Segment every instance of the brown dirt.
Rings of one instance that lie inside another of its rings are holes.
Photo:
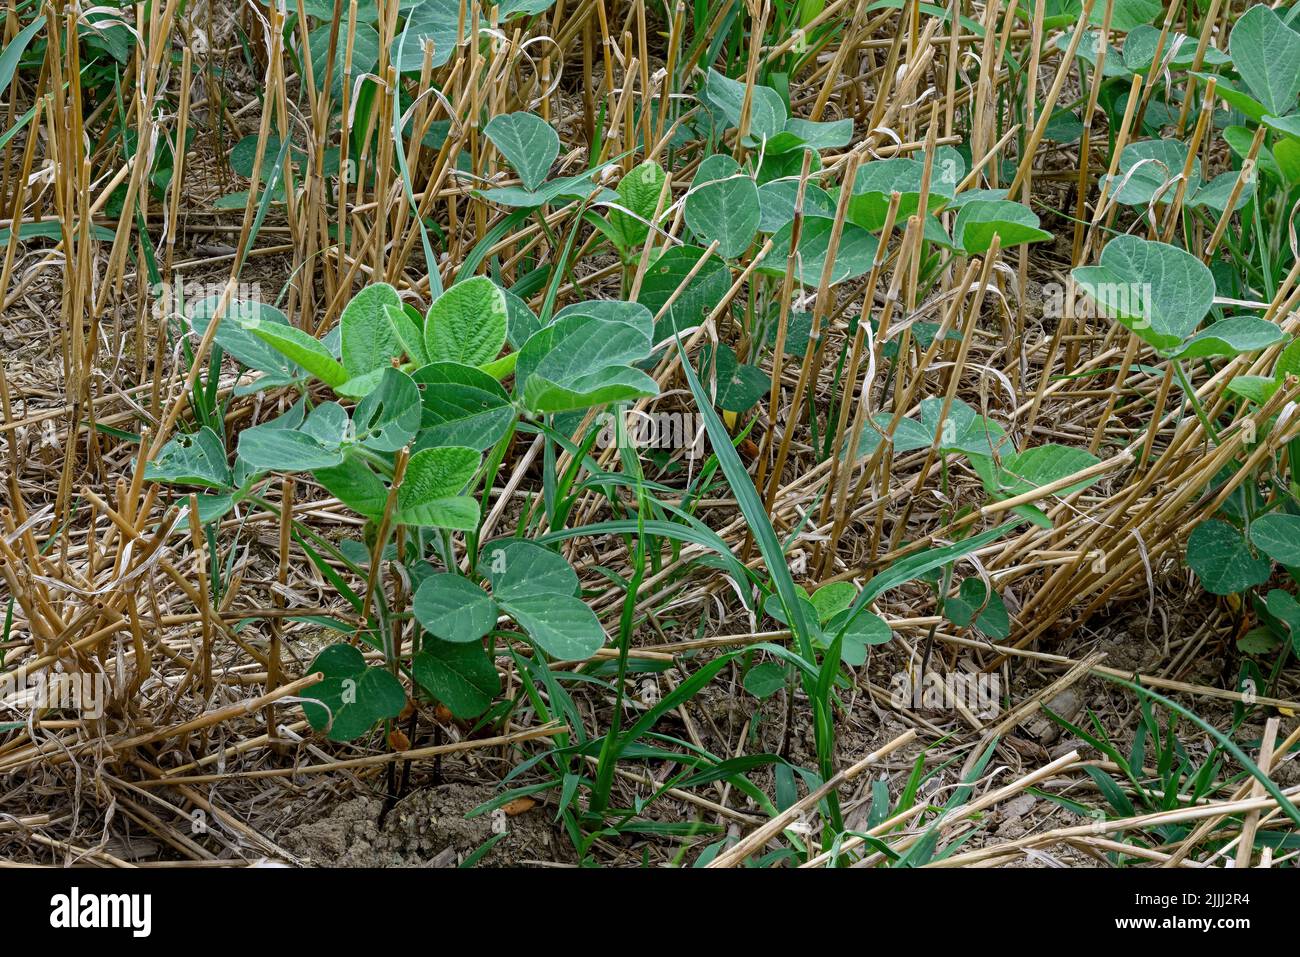
[[[308,865],[338,867],[456,867],[494,835],[492,812],[467,819],[470,811],[501,793],[490,786],[450,783],[420,789],[397,802],[379,825],[383,799],[367,796],[350,798],[308,822],[286,829],[275,840]],[[537,805],[527,812],[504,818],[507,836],[496,843],[479,862],[477,866],[498,867],[564,860],[567,844],[553,827],[546,805]]]

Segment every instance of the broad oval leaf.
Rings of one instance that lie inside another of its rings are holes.
[[[748,137],[749,143],[757,143],[775,137],[785,129],[788,114],[782,96],[773,88],[755,84],[750,95]],[[731,127],[739,127],[746,97],[746,84],[729,78],[710,67],[702,92],[704,98],[712,109]]]
[[[552,127],[538,116],[525,112],[495,115],[484,128],[484,132],[519,175],[525,189],[531,191],[537,190],[544,181],[559,152],[560,142],[558,135]]]
[[[1182,174],[1187,158],[1187,145],[1177,140],[1156,139],[1131,143],[1123,150],[1115,177],[1102,179],[1107,182],[1114,200],[1122,205],[1145,206],[1154,200],[1158,203],[1171,203],[1176,194],[1178,179]],[[1195,159],[1186,189],[1186,196],[1194,196],[1200,185],[1200,162]]]
[[[422,689],[449,709],[455,717],[465,720],[474,718],[486,711],[500,690],[500,680],[494,665],[481,645],[474,643],[453,643],[426,636],[421,651],[412,658],[412,674]]]
[[[430,364],[416,371],[412,377],[420,391],[423,410],[420,432],[414,450],[444,445],[461,446],[482,450],[489,448],[504,435],[515,415],[515,411],[506,392],[493,377],[476,368],[457,363],[441,362]]]
[[[290,325],[286,316],[275,307],[255,301],[230,300],[212,341],[225,352],[250,369],[267,373],[276,380],[289,380],[301,373],[301,367],[282,352],[254,334],[242,324],[241,319],[253,319],[269,324]],[[202,338],[218,308],[221,297],[213,296],[194,303],[187,310],[189,323],[195,334]]]
[[[1213,356],[1235,356],[1265,348],[1283,339],[1284,335],[1279,327],[1273,323],[1255,316],[1235,316],[1216,322],[1189,339],[1178,353],[1178,358],[1191,359]]]
[[[487,574],[495,596],[501,600],[536,594],[559,594],[574,597],[580,588],[578,576],[563,556],[537,543],[519,539],[510,539],[490,543],[483,548],[479,567]]]
[[[404,350],[394,331],[385,308],[401,309],[401,301],[395,288],[386,283],[378,283],[366,287],[356,294],[343,310],[340,321],[343,366],[353,378],[390,365],[393,358],[400,356]]]
[[[421,583],[413,598],[412,610],[416,618],[429,633],[444,641],[455,642],[472,642],[481,639],[495,626],[498,614],[496,603],[480,588],[462,575],[443,572],[431,575]]]
[[[554,658],[565,660],[582,660],[590,657],[604,645],[607,637],[594,612],[579,598],[558,594],[521,595],[501,600],[501,607],[523,628],[542,650]]]
[[[508,310],[504,293],[486,276],[476,276],[457,283],[446,290],[432,305],[426,318],[424,333],[427,358],[432,362],[451,361],[473,366],[482,366],[495,359],[505,343],[508,324]]]
[[[155,459],[147,463],[144,476],[146,480],[173,484],[194,485],[217,489],[225,489],[231,485],[231,471],[227,462],[226,453],[221,437],[208,427],[203,427],[197,433],[176,435],[164,445]]]
[[[1267,5],[1257,4],[1245,12],[1234,24],[1229,40],[1229,50],[1234,65],[1255,98],[1273,115],[1282,116],[1295,110],[1300,92],[1300,35]]]
[[[385,305],[384,311],[389,323],[391,330],[401,349],[411,361],[421,366],[428,362],[422,326],[424,318],[408,304],[403,304],[401,308]]]
[[[417,73],[422,70],[424,58],[423,46],[426,39],[433,42],[432,66],[435,70],[449,61],[459,39],[458,30],[462,21],[462,0],[423,0],[413,6],[406,15],[406,22],[401,33],[394,37],[391,46],[391,60],[402,73]],[[469,32],[469,15],[464,18],[465,30]]]
[[[348,370],[334,358],[323,343],[296,327],[272,321],[265,321],[257,316],[241,316],[239,321],[242,327],[332,388],[343,385],[350,377]]]
[[[1255,519],[1250,526],[1250,539],[1253,544],[1275,561],[1287,566],[1300,566],[1300,516],[1277,512],[1272,512]]]
[[[355,79],[363,74],[373,72],[378,61],[380,46],[379,36],[374,27],[364,22],[357,22],[355,30],[351,62],[351,70],[347,78],[350,90]],[[323,87],[329,50],[331,29],[330,24],[322,24],[311,32],[308,39],[313,79],[318,89]],[[343,75],[347,66],[347,55],[346,42],[336,41],[336,49],[332,76],[331,95],[335,104],[341,103],[343,84]],[[343,40],[347,39],[344,31]]]
[[[1177,247],[1123,234],[1111,240],[1103,250],[1098,266],[1079,266],[1071,272],[1077,283],[1104,311],[1157,349],[1166,352],[1177,348],[1194,332],[1213,304],[1215,288],[1212,272],[1198,258]]]
[[[536,413],[543,414],[568,411],[656,394],[657,386],[653,379],[630,365],[646,358],[650,351],[650,342],[643,329],[628,323],[575,314],[557,320],[531,337],[520,352],[515,371],[517,393],[527,408]]]
[[[1207,591],[1220,595],[1233,594],[1263,583],[1268,579],[1271,569],[1270,561],[1255,556],[1240,531],[1225,522],[1210,519],[1198,526],[1190,535],[1187,545],[1187,563],[1196,574]]]
[[[378,386],[363,398],[356,408],[353,419],[356,438],[361,444],[380,452],[395,452],[408,444],[420,428],[422,416],[421,395],[411,376],[391,367],[383,369]]]
[[[646,160],[623,176],[617,188],[618,202],[627,212],[617,209],[611,209],[608,214],[609,223],[619,238],[619,244],[625,252],[637,251],[649,234],[650,222],[659,204],[659,200],[666,178],[664,170],[654,160]]]
[[[726,259],[736,258],[748,248],[757,232],[760,221],[760,211],[758,189],[753,180],[742,172],[734,158],[724,154],[716,154],[705,159],[700,165],[684,204],[684,217],[687,225],[704,246],[718,241],[717,253]]]
[[[943,615],[948,621],[961,628],[973,626],[993,640],[1001,640],[1010,636],[1010,620],[1004,601],[996,591],[990,589],[981,578],[967,578],[961,582],[958,594],[947,598],[944,604]]]
[[[699,325],[725,296],[732,283],[731,272],[723,261],[711,255],[674,299],[673,296],[686,280],[706,250],[695,246],[676,246],[664,251],[647,270],[637,300],[657,316],[672,299],[672,303],[660,318],[655,331],[656,338],[662,340],[677,332]]]
[[[822,284],[824,268],[834,227],[834,219],[810,216],[804,220],[795,261],[795,277],[805,286],[817,287]],[[845,223],[829,276],[831,286],[862,275],[869,271],[880,241],[865,229],[851,223]],[[789,223],[775,234],[773,248],[758,269],[763,273],[780,276],[785,274],[787,260],[792,244],[793,223]]]
[[[313,473],[314,478],[332,495],[357,513],[372,519],[379,519],[384,513],[388,496],[388,488],[367,463],[353,456],[346,456],[341,464],[330,468],[318,468]]]
[[[759,230],[766,233],[775,233],[794,219],[796,202],[800,183],[796,180],[783,179],[764,184],[758,191],[760,210]],[[831,217],[835,216],[835,201],[825,190],[813,183],[806,183],[804,194],[804,215]]]
[[[397,717],[406,703],[406,693],[400,682],[389,672],[381,668],[367,666],[361,652],[352,645],[341,643],[326,647],[311,663],[307,672],[322,672],[324,680],[303,691],[303,711],[314,730],[328,730],[328,739],[336,741],[351,741],[365,734],[381,719]]]
[[[976,200],[963,205],[958,213],[954,229],[954,241],[968,253],[979,254],[989,250],[995,235],[999,238],[1001,248],[1005,249],[1015,245],[1052,239],[1052,234],[1040,228],[1038,216],[1022,204],[1006,200]]]
[[[420,450],[410,457],[403,480],[398,489],[397,506],[397,520],[400,524],[467,530],[477,527],[479,512],[477,500],[461,494],[475,475],[481,462],[480,452],[466,447],[448,446]]]

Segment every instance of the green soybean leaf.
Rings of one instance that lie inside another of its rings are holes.
[[[367,447],[383,452],[395,452],[408,444],[420,428],[422,416],[421,396],[415,383],[410,376],[390,366],[383,370],[378,387],[363,398],[356,408],[353,419],[357,440]]]
[[[1267,376],[1236,376],[1228,382],[1226,388],[1234,394],[1247,399],[1259,405],[1265,404],[1279,388],[1279,382]]]
[[[327,22],[332,20],[334,16],[334,0],[302,0],[304,11],[307,15]],[[358,22],[375,23],[379,17],[375,8],[358,4],[357,17]],[[398,7],[404,11],[414,5],[419,0],[401,0]],[[343,15],[346,21],[348,12],[346,4],[343,9]],[[341,32],[346,29],[345,22],[341,27]]]
[[[289,326],[289,320],[276,308],[256,301],[232,300],[227,306],[213,339],[215,344],[246,367],[266,373],[279,384],[301,375],[301,367],[243,326],[242,319],[255,319],[270,324]],[[187,317],[195,335],[202,337],[216,312],[221,298],[213,296],[199,301],[187,307]]]
[[[617,202],[617,193],[602,187],[592,186],[591,177],[600,170],[594,169],[585,173],[552,179],[544,183],[536,190],[510,186],[492,188],[479,192],[485,199],[508,207],[532,209],[562,199],[586,199],[590,196],[599,202]]]
[[[786,686],[786,675],[784,667],[775,662],[768,661],[760,663],[749,669],[744,676],[742,683],[746,691],[761,700],[771,696]]]
[[[1066,478],[1100,462],[1097,457],[1080,448],[1050,443],[1001,456],[1001,465],[987,471],[992,478],[984,481],[991,493],[1006,497],[1013,497]],[[1098,480],[1099,476],[1066,486],[1056,494],[1063,497],[1085,488]],[[983,457],[972,457],[972,463],[983,479],[991,460]]]
[[[774,233],[793,220],[799,187],[798,180],[783,179],[764,184],[758,191],[760,210],[759,230],[765,233]],[[835,213],[835,201],[825,190],[813,183],[806,183],[804,197],[804,210],[806,215],[834,218]]]
[[[209,428],[203,427],[198,432],[178,434],[165,444],[155,459],[147,463],[144,478],[150,481],[222,489],[231,487],[231,475],[222,438]]]
[[[384,305],[384,312],[389,322],[392,334],[403,352],[415,363],[423,365],[428,362],[421,325],[423,321],[423,316],[418,321],[410,314],[409,307],[404,304],[400,308],[389,305]]]
[[[1177,247],[1123,234],[1111,240],[1102,252],[1099,265],[1076,267],[1072,274],[1078,284],[1104,311],[1158,350],[1165,351],[1176,349],[1196,329],[1211,307],[1215,292],[1213,274],[1198,258]]]
[[[303,711],[314,730],[327,730],[329,739],[344,742],[354,740],[366,733],[380,720],[397,716],[406,704],[406,694],[400,682],[389,671],[367,666],[361,652],[351,645],[340,643],[325,648],[308,667],[308,672],[322,672],[326,678],[303,692]]]
[[[373,26],[364,22],[358,22],[355,29],[350,72],[347,79],[350,88],[358,76],[373,72],[378,61],[380,44],[379,36]],[[313,29],[309,36],[309,49],[312,66],[312,75],[319,88],[323,83],[326,71],[331,29],[328,23]],[[340,103],[347,60],[346,42],[337,42],[333,71],[331,95],[335,104]]]
[[[273,321],[266,321],[255,315],[239,317],[241,327],[255,336],[332,388],[341,386],[351,378],[346,368],[334,359],[325,345],[313,337],[295,327]]]
[[[750,177],[741,172],[735,160],[726,154],[716,154],[705,159],[700,165],[684,204],[684,218],[692,232],[704,246],[718,240],[717,253],[726,259],[735,258],[749,247],[758,229],[760,218],[758,188]]]
[[[519,175],[525,189],[531,191],[537,190],[544,181],[559,152],[560,142],[558,135],[552,127],[538,116],[524,111],[494,116],[484,128],[484,132]]]
[[[748,139],[752,144],[773,138],[785,129],[787,118],[786,106],[780,95],[775,89],[755,84],[751,94]],[[739,127],[746,94],[746,84],[733,80],[710,68],[702,92],[707,103],[731,127]]]
[[[479,516],[478,502],[473,498],[461,494],[474,476],[481,462],[480,452],[466,447],[447,446],[420,450],[412,454],[408,462],[404,478],[398,490],[397,519],[401,524],[467,530],[477,527]]]
[[[630,364],[646,359],[650,351],[649,330],[626,323],[577,314],[558,319],[531,337],[520,352],[515,372],[516,390],[525,407],[536,413],[545,414],[569,411],[657,394],[657,386],[653,379]]]
[[[1283,180],[1290,186],[1300,183],[1300,140],[1288,138],[1276,141],[1273,150],[1274,160]]]
[[[857,589],[851,582],[836,582],[819,587],[810,597],[810,601],[816,612],[818,621],[823,624],[831,620],[834,616],[850,607],[857,593]]]
[[[1289,343],[1281,352],[1274,366],[1273,373],[1274,379],[1281,384],[1287,375],[1295,375],[1300,377],[1300,337]]]
[[[1226,522],[1210,520],[1201,524],[1192,532],[1187,544],[1187,563],[1197,575],[1205,589],[1213,594],[1224,595],[1236,593],[1265,582],[1270,574],[1271,566],[1269,560],[1255,557],[1241,532]]]
[[[260,137],[256,134],[251,134],[241,139],[231,150],[227,158],[232,170],[244,179],[252,179],[257,157],[257,144]],[[273,134],[268,136],[264,144],[261,171],[264,176],[275,164],[279,156],[282,143],[279,136]],[[296,161],[300,161],[303,154],[291,146],[290,155]]]
[[[1076,50],[1076,57],[1095,69],[1100,51],[1100,31],[1086,31]],[[1105,78],[1131,75],[1118,49],[1108,43],[1103,72]],[[1071,41],[1069,32],[1058,36],[1054,44],[1057,49],[1063,52],[1067,50]]]
[[[923,444],[913,446],[917,448],[929,447],[937,438],[939,450],[947,453],[956,452],[988,456],[1000,451],[1005,437],[1004,429],[996,422],[983,416],[962,400],[954,398],[949,407],[947,416],[941,420],[945,400],[931,396],[920,403],[920,435],[925,437]],[[895,452],[906,451],[910,448],[900,448],[898,435],[895,436]],[[900,427],[911,420],[900,420]],[[912,446],[912,441],[907,441],[906,446]]]
[[[412,672],[417,683],[431,696],[445,705],[455,717],[465,720],[475,718],[487,709],[500,691],[500,679],[492,662],[481,645],[474,643],[453,643],[426,636],[421,651],[412,659]]]
[[[866,660],[868,648],[886,643],[892,639],[892,631],[887,623],[877,615],[868,612],[855,614],[847,609],[832,617],[826,625],[826,636],[843,634],[841,657],[845,664],[856,667],[862,665]]]
[[[1287,566],[1300,566],[1300,516],[1277,512],[1272,512],[1255,519],[1250,526],[1250,539],[1253,544],[1275,561]]]
[[[574,660],[588,658],[605,643],[606,635],[594,613],[576,596],[579,586],[578,577],[562,556],[532,542],[514,540],[491,544],[485,550],[480,564],[487,568],[494,596],[503,610],[518,622],[540,647],[553,657]]]
[[[1225,211],[1240,174],[1239,170],[1230,170],[1221,174],[1208,183],[1201,185],[1187,201],[1188,207],[1206,207],[1220,213]],[[1254,196],[1257,179],[1257,173],[1253,170],[1247,175],[1233,207],[1234,211],[1242,208]]]
[[[849,221],[873,232],[883,227],[893,191],[900,194],[898,221],[903,222],[918,209],[925,164],[915,159],[898,158],[868,162],[859,167],[855,177],[847,211]],[[945,191],[934,189],[934,182],[927,201],[927,209],[932,211],[941,207],[954,191],[952,187]]]
[[[1162,30],[1148,23],[1143,23],[1129,30],[1123,46],[1124,65],[1131,71],[1144,71],[1151,68]],[[1176,69],[1186,69],[1194,63],[1197,42],[1176,31],[1169,31],[1165,38],[1161,54],[1162,62]],[[1229,57],[1213,46],[1207,46],[1202,63],[1212,66],[1228,63]]]
[[[976,200],[963,205],[958,213],[954,229],[954,240],[967,253],[979,254],[988,251],[995,235],[999,237],[1002,249],[1021,244],[1052,239],[1052,234],[1039,228],[1039,218],[1027,207],[1019,203],[1005,200]]]
[[[356,294],[344,309],[340,320],[343,366],[353,378],[390,365],[392,359],[403,353],[403,347],[395,333],[386,311],[389,307],[400,310],[402,305],[396,290],[386,283],[378,283],[366,287]]]
[[[617,300],[588,300],[567,305],[556,314],[555,320],[577,315],[586,316],[605,321],[626,323],[637,329],[645,336],[650,336],[653,329],[653,315],[646,306],[638,302],[629,302]]]
[[[1187,158],[1187,145],[1179,140],[1141,140],[1127,145],[1121,154],[1120,162],[1115,178],[1105,178],[1116,201],[1124,205],[1145,206],[1154,200],[1160,203],[1170,203],[1177,193],[1177,180],[1182,174]],[[1191,174],[1186,190],[1186,196],[1194,195],[1200,184],[1200,160],[1194,160]]]
[[[961,629],[973,624],[983,633],[994,640],[1001,640],[1010,636],[1010,620],[1003,598],[995,591],[991,591],[981,578],[966,578],[960,585],[958,595],[948,597],[944,603],[943,616]]]
[[[1277,13],[1264,4],[1257,4],[1245,12],[1234,24],[1229,40],[1229,50],[1234,65],[1254,97],[1271,114],[1282,116],[1295,110],[1300,89],[1300,35],[1286,24]]]
[[[341,464],[333,467],[314,469],[313,476],[328,492],[350,508],[362,515],[372,519],[379,519],[383,514],[388,499],[388,490],[384,483],[365,462],[353,456],[346,456]]]
[[[424,56],[423,45],[426,39],[433,41],[432,67],[436,69],[449,61],[456,47],[464,0],[424,0],[413,6],[406,15],[406,23],[401,33],[392,40],[390,60],[403,73],[419,73],[422,69]],[[467,33],[470,25],[468,12],[464,20]]]
[[[412,377],[420,390],[423,413],[415,450],[442,445],[462,446],[482,450],[491,447],[504,435],[515,415],[514,409],[506,392],[493,377],[478,369],[457,363],[439,362],[425,366],[415,372]]]
[[[496,7],[503,21],[544,13],[554,5],[555,0],[507,0]]]
[[[610,209],[607,219],[618,238],[618,244],[624,252],[638,251],[644,243],[650,228],[648,224],[654,215],[666,177],[664,170],[654,160],[646,160],[623,176],[617,188],[618,204],[628,211]]]
[[[338,466],[345,456],[337,444],[331,447],[308,433],[291,429],[277,428],[272,425],[262,425],[246,429],[239,435],[238,450],[240,458],[254,471],[307,471]]]
[[[578,593],[580,584],[577,574],[563,557],[556,552],[530,541],[512,539],[487,544],[482,551],[480,565],[486,569],[495,596],[505,599],[540,594],[560,594],[572,597]]]
[[[542,594],[499,599],[502,609],[513,618],[546,653],[557,659],[578,660],[589,658],[604,645],[607,636],[593,611],[579,598],[555,594]]]
[[[732,282],[731,272],[723,261],[711,255],[668,308],[655,330],[656,339],[664,339],[679,331],[699,325],[724,297]],[[664,251],[647,270],[637,301],[646,307],[657,316],[686,279],[707,250],[692,246],[676,246]]]
[[[504,293],[507,304],[508,321],[507,340],[513,348],[519,349],[528,338],[541,327],[539,320],[522,298],[507,289]]]
[[[807,217],[803,224],[796,257],[795,274],[799,282],[806,286],[817,287],[822,283],[823,269],[828,253],[835,222],[831,218]],[[843,227],[839,245],[830,271],[829,284],[833,285],[861,276],[869,271],[879,244],[878,238],[859,226],[847,222]],[[773,237],[773,248],[758,270],[769,275],[784,275],[792,242],[793,222],[780,229]]]
[[[297,428],[326,447],[338,447],[351,437],[349,417],[346,410],[336,402],[325,402],[313,408],[302,423],[291,427]]]
[[[1125,32],[1149,23],[1163,11],[1163,4],[1158,0],[1114,0],[1111,18],[1111,30],[1118,32]],[[1094,25],[1100,26],[1104,23],[1105,13],[1105,4],[1099,9],[1095,4],[1089,21]],[[1076,17],[1083,8],[1080,4],[1075,11]]]
[[[1271,128],[1279,131],[1291,137],[1300,139],[1300,114],[1292,114],[1284,117],[1270,116],[1264,116],[1264,123]]]
[[[1237,316],[1222,320],[1211,325],[1188,340],[1178,353],[1178,358],[1193,359],[1211,356],[1235,356],[1265,348],[1285,338],[1281,329],[1273,323],[1258,317],[1250,316]]]
[[[1300,603],[1290,594],[1279,589],[1271,589],[1265,603],[1269,613],[1285,623],[1290,633],[1292,649],[1294,653],[1300,654]]]
[[[415,593],[412,608],[415,617],[429,633],[444,641],[455,642],[470,642],[479,640],[495,626],[498,614],[496,603],[480,588],[462,575],[449,573],[436,573],[425,579]]]
[[[852,138],[853,122],[852,118],[828,122],[807,120],[795,116],[787,120],[784,130],[772,138],[767,144],[767,153],[778,154],[797,149],[801,147],[818,151],[840,148],[847,145]]]
[[[486,276],[477,276],[456,283],[445,291],[433,304],[426,319],[424,332],[427,357],[433,362],[450,361],[473,366],[481,366],[495,359],[505,343],[508,324],[508,310],[504,293]]]
[[[716,406],[726,411],[741,413],[749,411],[764,396],[770,391],[771,377],[759,367],[738,361],[734,351],[723,342],[719,347],[716,360],[717,394]]]

